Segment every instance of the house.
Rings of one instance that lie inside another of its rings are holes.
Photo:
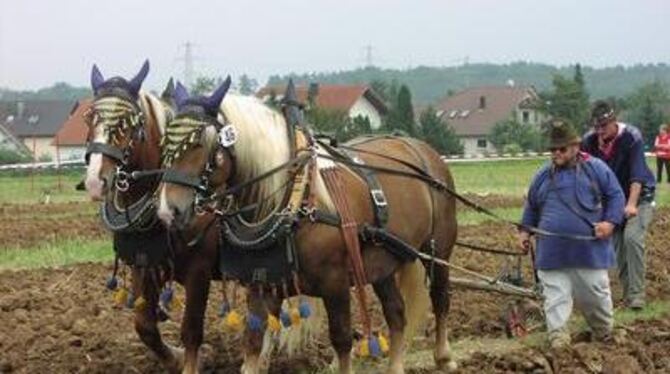
[[[379,129],[382,124],[382,118],[388,113],[388,108],[380,96],[373,91],[370,86],[364,85],[322,84],[313,83],[309,85],[300,85],[296,86],[296,91],[299,101],[306,104],[312,101],[320,108],[345,111],[351,119],[359,116],[368,118],[372,129]],[[285,91],[285,86],[265,86],[255,95],[265,102],[271,100],[281,100]]]
[[[78,101],[70,114],[56,134],[52,142],[53,146],[58,146],[59,150],[59,156],[60,160],[83,160],[85,155],[87,144],[87,136],[88,128],[85,119],[86,112],[92,107],[92,99],[89,98]]]
[[[31,154],[31,152],[20,139],[15,136],[4,124],[7,118],[3,118],[0,122],[0,150],[4,150],[27,155]],[[14,118],[8,118],[11,120]]]
[[[58,156],[56,147],[53,143],[54,136],[63,123],[68,117],[73,107],[72,102],[55,100],[47,101],[25,101],[19,100],[0,102],[0,119],[6,129],[10,132],[26,146],[35,159],[42,160],[56,160]]]
[[[452,127],[464,146],[464,155],[472,155],[498,152],[488,138],[493,128],[497,123],[508,120],[515,120],[520,123],[540,126],[546,119],[546,115],[537,109],[538,95],[534,88],[530,86],[516,86],[512,83],[505,86],[487,86],[470,88],[447,97],[438,102],[435,107],[439,115]]]

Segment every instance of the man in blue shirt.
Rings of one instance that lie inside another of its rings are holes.
[[[537,251],[536,266],[544,298],[544,309],[551,348],[556,348],[569,344],[570,336],[567,330],[567,323],[572,311],[573,299],[597,339],[605,339],[611,336],[613,321],[613,309],[607,269],[614,265],[614,255],[611,236],[616,226],[623,221],[624,196],[615,176],[604,162],[579,151],[581,139],[568,123],[556,120],[552,122],[549,132],[550,140],[551,161],[543,166],[535,176],[529,189],[521,223],[530,228],[538,228],[547,232],[561,234],[557,236],[539,234],[537,238]],[[529,250],[531,231],[522,228],[519,232],[520,245],[525,249]]]
[[[633,126],[617,121],[613,107],[604,101],[597,101],[592,110],[593,130],[586,134],[582,143],[582,150],[606,162],[615,175],[627,199],[625,207],[625,223],[614,232],[614,243],[617,259],[618,271],[623,290],[623,299],[631,309],[638,310],[644,308],[645,298],[645,235],[653,216],[655,187],[655,179],[645,160],[643,139],[639,130]]]

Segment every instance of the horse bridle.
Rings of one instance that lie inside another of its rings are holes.
[[[229,123],[223,124],[213,117],[203,113],[195,107],[191,111],[184,112],[174,118],[171,128],[179,128],[179,122],[194,129],[170,147],[164,146],[163,165],[169,167],[174,160],[179,157],[180,153],[203,138],[207,128],[211,126],[215,129],[218,137],[215,148],[208,151],[208,159],[202,172],[198,177],[193,177],[182,172],[171,168],[163,170],[162,181],[190,188],[195,191],[194,210],[198,215],[208,212],[207,205],[218,201],[219,195],[211,186],[210,179],[215,170],[216,158],[219,152],[225,152],[231,162],[231,169],[225,184],[228,184],[235,174],[236,162],[234,147],[234,139],[230,139],[227,144],[219,138],[226,135],[221,132],[234,128]],[[232,196],[227,196],[224,209],[229,209],[232,204]],[[170,128],[164,140],[170,142]],[[231,136],[235,137],[234,130]]]
[[[94,100],[92,107],[86,115],[86,120],[89,126],[89,131],[93,132],[98,126],[102,126],[107,141],[106,143],[90,141],[85,152],[86,165],[90,162],[90,155],[98,153],[108,157],[116,163],[116,170],[114,176],[115,186],[118,191],[125,192],[129,189],[131,180],[129,168],[129,161],[136,139],[142,142],[146,139],[144,115],[136,101],[120,90],[116,92],[99,97]],[[128,145],[122,149],[116,145],[119,141],[118,136],[129,127],[132,131]]]

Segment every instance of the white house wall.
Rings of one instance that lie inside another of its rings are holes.
[[[60,160],[62,161],[79,160],[83,160],[85,155],[86,147],[84,146],[61,146],[59,150],[60,156]]]
[[[465,155],[475,155],[480,154],[495,153],[496,150],[492,143],[488,140],[486,136],[483,135],[479,137],[460,137],[459,141],[460,140],[463,145]],[[486,147],[479,147],[477,143],[481,141],[486,141]]]
[[[371,127],[374,130],[381,128],[382,121],[381,117],[379,113],[375,108],[365,97],[361,96],[351,108],[349,111],[350,118],[354,118],[358,116],[366,117],[369,119]]]
[[[22,141],[34,156],[35,159],[38,159],[44,156],[48,156],[52,161],[56,159],[56,147],[51,144],[53,141],[53,137],[23,137]]]

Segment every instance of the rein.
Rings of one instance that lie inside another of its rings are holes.
[[[465,205],[480,213],[487,215],[496,219],[540,236],[555,237],[567,239],[588,241],[597,240],[596,236],[557,233],[526,225],[516,221],[509,220],[470,200],[449,187],[441,181],[436,179],[417,166],[403,160],[390,156],[371,151],[359,150],[352,147],[340,146],[346,149],[350,149],[358,152],[370,154],[383,158],[397,162],[412,169],[415,173],[389,168],[364,164],[359,164],[343,158],[319,154],[317,157],[344,164],[350,167],[366,169],[389,174],[421,180],[439,191],[448,193],[460,201]]]

